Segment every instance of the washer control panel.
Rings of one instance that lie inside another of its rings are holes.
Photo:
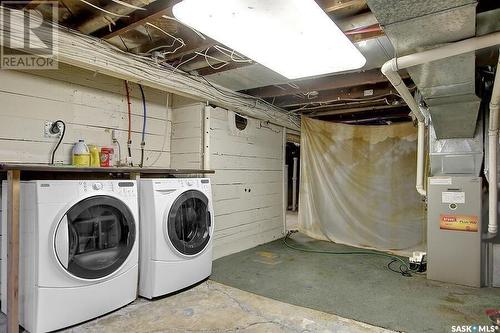
[[[123,196],[128,197],[136,196],[137,191],[137,187],[135,182],[129,181],[83,181],[79,182],[79,190],[80,194],[93,194],[97,195],[101,192],[105,195],[105,192],[112,192]]]

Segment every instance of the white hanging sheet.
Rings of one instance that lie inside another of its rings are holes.
[[[299,217],[299,230],[313,238],[360,247],[407,254],[410,249],[422,248],[425,241],[425,206],[415,189],[416,167],[416,150],[417,130],[411,123],[404,123],[382,126],[349,125],[329,122],[303,117],[301,135],[301,159]]]

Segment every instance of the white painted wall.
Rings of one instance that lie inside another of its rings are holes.
[[[283,220],[283,143],[282,128],[249,117],[247,127],[243,132],[235,128],[234,121],[234,113],[221,108],[208,107],[210,120],[209,151],[210,161],[209,168],[216,171],[215,175],[211,176],[213,193],[215,217],[214,250],[214,258],[218,258],[262,244],[282,236]],[[203,164],[203,119],[205,104],[174,96],[172,107],[172,168],[200,168]]]
[[[68,127],[62,146],[56,156],[56,160],[69,164],[72,144],[83,137],[89,143],[105,146],[111,145],[111,129],[115,129],[122,148],[122,158],[126,157],[127,123],[127,106],[124,92],[123,81],[77,68],[62,65],[59,71],[34,71],[30,73],[15,71],[2,71],[0,79],[0,162],[13,162],[47,163],[56,140],[43,137],[44,120],[64,119]],[[216,258],[244,250],[280,237],[283,223],[283,164],[282,128],[249,117],[247,127],[243,132],[234,127],[234,113],[220,108],[210,108],[210,168],[215,169],[217,173],[212,177],[215,215],[214,256]],[[148,112],[146,131],[146,166],[153,166],[180,168],[200,168],[203,164],[203,103],[175,96],[170,100],[166,92],[145,88]],[[132,83],[132,103],[133,155],[134,163],[138,163],[143,113],[139,89]]]
[[[124,84],[122,80],[61,64],[59,70],[43,70],[28,72],[2,70],[0,76],[0,162],[49,163],[50,154],[57,140],[43,137],[44,121],[64,120],[67,126],[65,137],[56,155],[56,161],[70,164],[72,144],[80,139],[85,139],[87,143],[101,146],[112,146],[111,129],[115,129],[116,136],[121,146],[123,162],[127,153],[127,140],[128,118]],[[144,88],[147,104],[145,166],[170,167],[171,135],[171,116],[167,93],[149,88]],[[132,154],[134,165],[140,162],[140,147],[143,119],[143,105],[138,85],[130,84],[132,100]],[[0,224],[2,208],[0,204]],[[2,239],[0,230],[0,246]]]
[[[175,95],[172,100],[172,140],[171,163],[172,168],[199,169],[202,167],[202,121],[204,104],[199,102]]]
[[[127,127],[128,128],[127,106],[123,81],[103,75],[61,64],[60,70],[41,70],[29,72],[13,71],[2,71],[0,78],[0,161],[7,162],[48,163],[52,149],[57,139],[45,138],[43,134],[44,122],[60,119],[66,122],[67,128],[64,140],[56,155],[56,161],[70,163],[72,145],[79,139],[86,139],[86,143],[96,144],[100,146],[111,146],[111,129],[115,129],[122,149],[122,159],[126,156]],[[147,102],[147,112],[145,165],[170,167],[170,143],[171,123],[167,106],[167,93],[145,87],[145,94]],[[132,155],[134,163],[138,163],[140,158],[140,147],[143,116],[142,100],[137,85],[130,84],[132,96]]]
[[[241,131],[236,128],[234,122],[234,113],[220,108],[210,108],[210,139],[209,143],[210,157],[210,168],[216,171],[215,175],[211,176],[214,202],[215,219],[214,250],[214,257],[218,258],[250,248],[273,240],[282,236],[283,220],[283,139],[282,128],[249,117],[246,129]]]

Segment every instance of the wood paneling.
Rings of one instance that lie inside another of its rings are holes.
[[[171,145],[172,149],[171,160],[171,164],[173,168],[200,168],[202,165],[202,131],[203,103],[202,103],[185,98],[176,96],[173,98],[172,111],[172,138]]]
[[[100,146],[112,146],[111,133],[113,129],[121,147],[122,160],[125,160],[128,122],[126,102],[124,92],[123,81],[62,64],[62,69],[55,71],[36,71],[30,72],[4,71],[0,83],[0,97],[2,104],[0,111],[0,161],[8,162],[48,163],[50,153],[58,139],[44,137],[43,130],[45,121],[64,120],[67,126],[65,137],[56,155],[56,161],[70,163],[72,146],[79,138]],[[145,91],[147,107],[145,166],[170,167],[170,147],[171,125],[167,103],[167,93],[146,87]],[[139,163],[141,135],[143,119],[143,110],[139,90],[135,85],[131,84],[132,106],[132,156],[135,164]]]
[[[235,127],[231,112],[220,108],[212,108],[210,112],[210,167],[216,170],[216,174],[211,176],[212,182],[215,216],[214,257],[216,258],[244,250],[280,237],[283,223],[282,172],[282,128],[248,117],[247,128],[241,132]]]

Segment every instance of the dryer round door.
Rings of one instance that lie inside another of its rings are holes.
[[[166,221],[167,238],[178,252],[184,255],[192,256],[201,253],[206,247],[209,242],[211,235],[211,229],[212,225],[208,199],[202,192],[195,190],[188,190],[177,197],[170,209]]]
[[[85,279],[99,279],[111,275],[121,267],[131,252],[136,238],[136,225],[132,214],[128,208],[122,201],[110,196],[94,196],[78,202],[69,209],[60,221],[56,230],[54,247],[59,262],[71,275]]]

